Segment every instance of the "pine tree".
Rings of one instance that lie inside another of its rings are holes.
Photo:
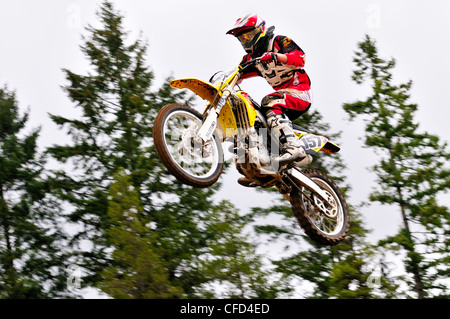
[[[273,280],[273,272],[268,266],[264,264],[263,257],[256,253],[257,245],[249,241],[249,235],[243,232],[249,221],[249,216],[241,216],[231,203],[224,200],[219,203],[210,213],[208,217],[209,222],[205,231],[212,236],[208,239],[208,249],[201,260],[201,265],[210,280],[204,285],[199,287],[199,292],[206,297],[242,299],[253,298],[261,298],[272,299],[277,297],[286,290],[285,286],[281,285],[279,281]],[[221,294],[216,291],[223,291]]]
[[[0,89],[0,298],[49,298],[66,296],[67,261],[64,246],[65,235],[59,224],[63,220],[58,203],[52,195],[52,190],[45,169],[45,159],[38,151],[37,143],[40,129],[34,129],[28,134],[24,132],[29,116],[29,111],[21,116],[15,94],[5,87]]]
[[[149,178],[149,169],[157,159],[151,156],[146,156],[148,151],[143,143],[146,136],[151,136],[151,108],[149,104],[150,96],[149,90],[153,75],[145,66],[144,54],[147,47],[139,40],[126,45],[126,34],[122,28],[122,17],[115,13],[110,2],[105,2],[98,14],[104,28],[95,29],[89,26],[90,36],[81,48],[83,52],[90,60],[92,71],[87,75],[76,74],[68,70],[64,70],[68,84],[64,88],[70,98],[81,111],[81,119],[70,119],[55,115],[49,115],[56,124],[68,128],[68,133],[72,139],[72,145],[54,145],[47,150],[55,159],[67,165],[66,171],[54,172],[58,179],[58,186],[61,190],[61,198],[70,203],[73,208],[69,217],[71,222],[82,227],[74,237],[72,243],[80,252],[77,263],[86,269],[87,276],[83,278],[82,283],[88,285],[97,282],[100,271],[109,263],[107,239],[105,235],[110,225],[108,214],[108,189],[112,182],[114,174],[120,168],[129,169],[134,186],[140,187],[144,179]],[[88,241],[93,247],[89,250],[79,244]]]
[[[450,215],[448,208],[438,204],[437,195],[448,190],[450,185],[450,170],[448,166],[449,155],[446,143],[441,143],[438,137],[427,133],[420,133],[418,129],[419,125],[414,119],[418,106],[409,102],[412,81],[396,85],[392,83],[392,71],[395,66],[395,59],[387,61],[379,57],[375,42],[367,35],[363,42],[358,43],[358,49],[355,53],[354,60],[356,66],[352,78],[357,84],[370,83],[373,92],[367,99],[343,105],[352,120],[358,117],[366,121],[365,146],[374,149],[379,162],[372,168],[377,178],[377,186],[370,196],[370,201],[397,206],[402,218],[402,228],[398,234],[383,241],[379,244],[401,247],[405,253],[404,262],[407,273],[412,275],[412,279],[407,282],[417,298],[448,295],[449,286],[442,283],[448,275],[449,242],[448,238]]]
[[[109,198],[108,213],[111,225],[107,232],[109,245],[113,247],[112,264],[101,272],[102,280],[98,283],[101,290],[114,298],[126,299],[131,298],[135,299],[148,298],[172,298],[181,295],[181,291],[171,286],[166,269],[162,266],[162,260],[153,246],[157,240],[155,232],[148,231],[148,224],[152,223],[144,214],[137,190],[133,187],[129,176],[121,169],[115,176],[114,183],[110,186],[108,200]]]
[[[265,230],[271,230],[272,238],[278,240],[282,240],[300,251],[272,262],[276,267],[275,271],[283,275],[285,282],[295,284],[290,288],[301,294],[303,298],[322,299],[336,298],[341,299],[369,299],[398,297],[396,290],[398,288],[397,279],[392,275],[388,262],[384,259],[384,253],[369,243],[366,238],[369,230],[365,228],[362,218],[357,211],[352,210],[352,221],[349,233],[346,239],[338,245],[331,247],[320,245],[314,242],[294,228],[269,226]],[[301,287],[310,287],[312,283],[311,291],[304,291]],[[291,227],[298,227],[296,224]]]

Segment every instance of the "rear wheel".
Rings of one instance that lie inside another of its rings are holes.
[[[160,110],[154,122],[153,135],[155,147],[157,153],[167,170],[179,180],[184,183],[199,188],[208,187],[214,184],[220,176],[224,167],[224,158],[222,148],[218,139],[215,134],[209,141],[205,142],[196,134],[202,125],[202,115],[196,111],[186,106],[175,104],[171,104],[166,106]]]
[[[317,170],[309,170],[302,173],[307,176],[323,189],[327,195],[329,200],[334,206],[328,207],[316,196],[309,190],[305,188],[302,189],[303,193],[298,190],[294,189],[291,194],[290,199],[294,215],[305,232],[309,237],[318,243],[326,245],[335,245],[344,240],[348,232],[350,224],[350,218],[348,208],[345,200],[341,192],[332,179],[325,174]]]

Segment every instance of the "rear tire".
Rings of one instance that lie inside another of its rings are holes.
[[[215,133],[212,139],[205,143],[199,138],[195,134],[202,125],[202,115],[193,109],[187,106],[176,104],[171,104],[162,108],[155,119],[153,131],[154,144],[157,153],[167,170],[181,182],[199,188],[204,188],[212,185],[219,179],[224,167],[224,157],[222,147]]]
[[[304,194],[300,193],[299,190],[294,189],[290,195],[290,199],[294,215],[305,232],[311,239],[320,244],[333,246],[343,241],[348,233],[350,224],[350,217],[347,204],[341,192],[332,179],[325,174],[317,170],[309,170],[302,173],[311,179],[330,195],[336,203],[335,217],[328,216],[322,212],[309,201]],[[312,195],[309,190],[304,189],[305,194]]]

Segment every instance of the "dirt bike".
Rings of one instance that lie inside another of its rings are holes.
[[[162,162],[169,172],[181,182],[199,188],[211,186],[219,179],[224,167],[224,154],[221,143],[231,140],[235,166],[238,171],[254,184],[263,187],[276,187],[283,196],[291,203],[294,215],[307,235],[318,243],[326,245],[336,245],[346,237],[350,222],[348,207],[342,193],[332,179],[319,170],[305,170],[296,162],[280,165],[274,160],[280,151],[279,141],[275,138],[271,138],[268,124],[260,106],[245,92],[239,89],[237,82],[246,69],[259,63],[261,59],[255,59],[240,65],[228,72],[216,72],[208,82],[193,78],[180,79],[171,81],[170,86],[181,89],[188,89],[208,102],[202,114],[188,106],[176,104],[167,105],[160,110],[155,120],[153,129],[155,149]],[[338,152],[340,148],[323,136],[316,135],[293,124],[294,131],[309,155],[322,151],[330,154]]]

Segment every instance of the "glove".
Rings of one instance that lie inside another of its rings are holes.
[[[277,59],[277,55],[275,53],[271,52],[266,52],[261,56],[260,60],[263,64],[267,64],[273,61],[276,63]]]

